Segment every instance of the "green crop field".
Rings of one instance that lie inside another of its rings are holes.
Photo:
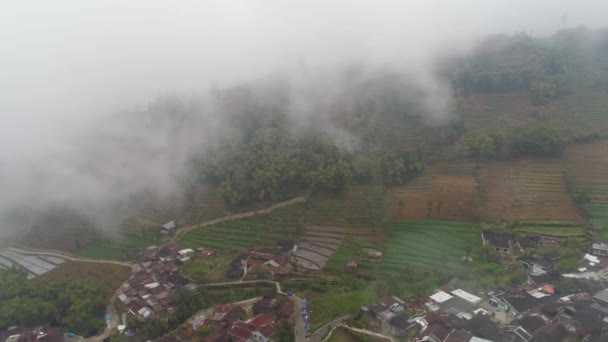
[[[562,226],[554,225],[556,226],[546,225],[526,225],[524,226],[515,228],[514,231],[518,233],[539,234],[557,237],[582,237],[585,235],[585,231],[583,227],[577,226]]]
[[[156,243],[156,240],[144,239],[138,236],[130,236],[127,234],[121,234],[115,237],[107,237],[93,241],[77,251],[77,255],[84,257],[102,259],[119,260],[123,258],[128,252],[141,249]]]
[[[471,256],[474,261],[481,260],[481,245],[479,224],[475,223],[436,221],[401,221],[393,223],[384,254],[384,259],[380,267],[380,271],[385,274],[402,272],[407,264],[439,269],[449,269],[457,272],[465,266],[461,262],[461,258],[465,255],[467,248],[471,249]]]
[[[215,225],[197,228],[188,232],[178,240],[178,244],[188,247],[197,247],[206,246],[223,250],[237,251],[263,245],[274,244],[277,240],[288,239],[296,239],[308,225],[334,225],[356,227],[374,227],[380,224],[385,217],[386,209],[386,191],[380,187],[352,187],[343,194],[335,195],[323,195],[313,196],[303,203],[299,203],[274,210],[267,214],[263,214],[253,217],[221,223]]]
[[[296,235],[296,231],[295,227],[283,226],[280,228],[272,228],[259,219],[254,218],[250,219],[235,220],[193,230],[187,233],[176,242],[181,246],[192,248],[205,247],[209,247],[217,249],[221,251],[238,251],[263,246],[275,244],[277,241],[285,239],[294,239]]]
[[[310,302],[310,323],[313,331],[327,323],[339,317],[353,312],[357,310],[363,305],[371,303],[375,298],[375,293],[370,290],[360,290],[351,292],[338,292],[328,291],[314,298]]]

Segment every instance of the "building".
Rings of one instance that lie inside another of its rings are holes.
[[[175,229],[177,226],[175,222],[175,221],[172,220],[162,225],[160,231],[161,234],[168,235],[172,234]]]
[[[481,234],[483,244],[492,247],[496,252],[501,253],[511,253],[518,245],[515,235],[513,233],[505,232],[483,231]]]
[[[595,255],[604,256],[608,256],[608,245],[604,243],[593,243],[592,246],[592,254]]]

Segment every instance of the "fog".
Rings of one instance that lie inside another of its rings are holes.
[[[162,197],[179,193],[188,171],[187,164],[193,155],[213,146],[230,128],[208,95],[211,85],[223,88],[269,77],[280,77],[288,80],[294,95],[289,107],[295,122],[324,126],[323,106],[310,106],[321,97],[338,96],[344,83],[335,79],[331,71],[355,63],[374,69],[390,68],[401,72],[422,91],[422,105],[433,120],[446,116],[450,93],[449,84],[437,77],[435,68],[437,59],[466,54],[480,38],[488,34],[524,32],[533,35],[548,35],[560,28],[582,26],[595,27],[605,24],[606,1],[526,0],[302,1],[261,0],[223,1],[96,0],[84,1],[59,1],[4,1],[0,2],[0,188],[0,231],[11,231],[14,227],[6,217],[15,207],[34,212],[56,205],[72,208],[105,227],[112,226],[120,211],[116,211],[135,193],[148,191]],[[190,119],[176,122],[162,115],[168,108]],[[357,139],[335,130],[339,144],[347,146]],[[180,98],[184,102],[177,108],[168,105],[167,98]]]

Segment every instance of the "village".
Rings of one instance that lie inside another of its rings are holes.
[[[379,301],[362,307],[350,324],[383,334],[396,340],[413,341],[455,342],[514,341],[526,342],[537,341],[560,341],[570,338],[574,341],[604,341],[608,325],[608,292],[605,269],[608,265],[608,245],[601,243],[593,243],[588,253],[579,260],[577,272],[560,274],[556,267],[561,255],[557,252],[541,257],[524,258],[520,262],[527,271],[527,280],[522,284],[513,284],[498,286],[487,291],[472,293],[465,289],[455,288],[447,284],[436,289],[428,296],[423,295],[408,299],[402,299],[396,296],[386,296]],[[557,239],[541,236],[528,236],[520,238],[509,232],[483,232],[482,243],[500,254],[501,258],[510,259],[516,251],[522,251],[527,248],[556,247],[559,243]]]

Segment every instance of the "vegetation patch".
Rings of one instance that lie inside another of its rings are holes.
[[[363,305],[371,303],[376,297],[374,292],[370,290],[360,290],[348,292],[337,292],[331,290],[311,299],[309,308],[310,312],[310,324],[313,331],[333,320],[337,318],[351,313],[357,310]]]
[[[379,268],[380,272],[387,276],[398,274],[405,272],[408,266],[422,267],[434,270],[445,270],[455,274],[467,267],[468,263],[461,260],[465,256],[470,256],[474,262],[482,260],[480,230],[478,223],[435,221],[400,221],[392,224],[384,255],[384,259]]]
[[[76,279],[83,279],[101,285],[105,289],[107,294],[110,295],[124,282],[128,279],[131,274],[131,267],[104,263],[97,263],[67,260],[55,268],[34,280],[34,282],[43,282],[63,279],[67,277],[72,277]]]
[[[565,165],[566,175],[566,180],[570,189],[588,217],[592,227],[600,229],[608,229],[608,140],[599,140],[593,142],[569,145],[565,150],[562,157]]]
[[[513,230],[518,233],[531,234],[537,234],[558,237],[585,237],[585,231],[583,227],[577,226],[558,226],[532,225],[526,225],[518,227]]]

